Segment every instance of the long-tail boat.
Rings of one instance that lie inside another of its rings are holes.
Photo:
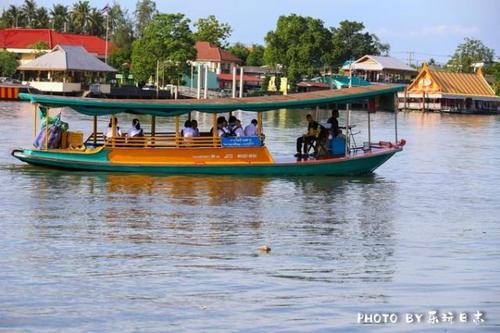
[[[392,95],[403,90],[404,86],[388,85],[374,85],[336,90],[327,90],[281,96],[274,96],[218,99],[214,100],[113,100],[40,95],[23,93],[19,95],[20,99],[29,101],[35,105],[35,134],[37,109],[45,112],[45,144],[41,148],[19,149],[12,150],[12,156],[27,163],[39,166],[71,170],[174,174],[237,174],[260,175],[332,175],[339,176],[365,174],[372,172],[396,153],[402,150],[402,140],[398,142],[397,133],[397,110],[395,114],[395,141],[371,143],[362,147],[354,147],[347,143],[345,153],[340,156],[331,156],[327,154],[317,158],[297,159],[290,156],[289,160],[275,161],[263,142],[262,129],[262,112],[286,108],[291,109],[327,106],[333,103],[351,103],[355,101],[367,101],[383,95]],[[239,110],[258,113],[258,136],[254,138],[241,138],[234,140],[219,137],[215,129],[212,134],[193,137],[186,140],[180,136],[180,116],[196,111],[213,114],[213,129],[217,128],[217,115],[225,113],[230,113]],[[49,109],[68,107],[79,113],[93,117],[93,132],[82,147],[73,147],[50,149],[47,140]],[[151,116],[151,132],[140,138],[127,139],[116,135],[116,114],[125,113]],[[156,133],[156,117],[169,117],[175,119],[176,129],[174,133]],[[99,116],[111,117],[112,137],[102,140],[102,133],[97,132],[97,120]]]

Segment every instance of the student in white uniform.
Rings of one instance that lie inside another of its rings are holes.
[[[241,121],[238,119],[236,119],[235,125],[233,129],[233,132],[236,137],[240,137],[245,136],[244,131],[241,125]]]
[[[257,126],[258,122],[256,119],[252,119],[251,123],[245,127],[244,132],[244,136],[258,136],[258,131]]]
[[[131,138],[132,137],[143,137],[144,135],[143,129],[141,129],[139,119],[133,119],[132,123],[132,127],[127,131],[127,137]]]
[[[105,134],[105,139],[111,139],[113,135],[112,126],[112,120],[110,119],[109,123],[108,128]],[[114,136],[121,137],[122,135],[122,133],[120,128],[118,125],[118,119],[116,118],[115,117],[116,121],[116,135]]]

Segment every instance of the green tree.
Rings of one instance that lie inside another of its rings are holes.
[[[132,24],[122,24],[116,28],[114,33],[112,37],[112,41],[116,48],[111,54],[109,58],[109,62],[114,68],[118,69],[121,74],[126,78],[127,78],[130,71],[132,49],[133,33]]]
[[[136,5],[136,9],[134,14],[136,18],[136,34],[139,38],[142,36],[145,29],[153,18],[157,13],[156,7],[156,3],[152,0],[139,0]]]
[[[71,10],[70,15],[71,31],[75,33],[85,33],[88,27],[90,19],[89,20],[91,9],[88,1],[84,1],[80,0],[80,1],[74,4]]]
[[[67,24],[68,20],[68,7],[60,4],[54,4],[51,10],[50,11],[50,15],[51,17],[50,22],[52,29],[53,29],[59,32],[65,31],[65,28]]]
[[[227,47],[227,39],[231,36],[232,29],[230,25],[226,23],[220,23],[214,15],[211,15],[206,18],[202,18],[198,19],[194,25],[197,29],[194,35],[196,41],[205,41],[210,43],[219,47]]]
[[[49,45],[44,41],[40,41],[30,45],[29,48],[33,49],[34,50],[35,58],[37,58],[42,55],[46,53],[49,47]]]
[[[15,73],[17,69],[18,65],[17,59],[15,54],[5,51],[0,51],[0,76],[13,76]]]
[[[38,7],[36,11],[36,15],[34,20],[33,21],[33,27],[38,29],[43,28],[47,28],[49,27],[50,19],[49,13],[45,7]]]
[[[2,28],[6,28],[10,27],[12,28],[22,26],[24,25],[24,17],[23,17],[21,9],[17,7],[14,5],[10,5],[7,10],[4,10],[2,14],[1,21]]]
[[[486,66],[484,72],[489,75],[493,76],[494,80],[493,87],[492,87],[497,95],[500,95],[500,62],[495,62],[491,64]]]
[[[386,55],[391,47],[387,44],[383,44],[376,35],[363,31],[365,27],[363,23],[345,20],[341,22],[339,28],[331,28],[332,32],[332,66],[338,68],[347,60],[355,60],[365,55]]]
[[[37,10],[37,6],[35,1],[33,0],[25,0],[21,8],[21,13],[25,21],[26,27],[31,28],[35,27],[34,26],[34,21],[36,18]]]
[[[190,20],[182,14],[160,14],[156,15],[144,31],[143,36],[133,42],[132,51],[132,71],[135,79],[140,83],[145,83],[149,78],[155,74],[157,61],[163,66],[167,65],[169,69],[167,77],[168,81],[175,84],[179,83],[179,78],[181,74],[187,71],[187,64],[188,60],[194,60],[196,56],[196,50],[194,46],[194,38],[189,26]]]
[[[266,46],[264,54],[264,58],[267,64],[277,67],[282,66],[282,71],[288,77],[289,83],[293,86],[305,76],[311,76],[319,72],[320,69],[329,62],[331,51],[331,41],[332,35],[329,29],[325,28],[323,21],[310,17],[304,17],[294,14],[290,14],[292,15],[279,17],[275,31],[268,32],[265,38]]]
[[[92,35],[104,37],[105,36],[106,28],[106,20],[104,16],[101,12],[101,11],[95,8],[92,8],[88,16],[88,22],[85,29],[85,33]]]
[[[131,23],[128,18],[128,14],[127,10],[122,8],[119,3],[115,1],[111,7],[110,8],[108,12],[109,17],[108,18],[109,29],[110,35],[113,35],[118,27],[129,24],[131,24]]]
[[[240,42],[238,42],[234,44],[227,48],[228,51],[237,57],[242,60],[243,64],[246,64],[246,60],[250,52],[250,51],[247,46]]]
[[[251,48],[247,58],[246,59],[245,64],[249,66],[262,66],[264,63],[264,57],[265,47],[261,45],[255,44],[253,44]]]
[[[453,72],[457,72],[470,73],[474,71],[473,64],[476,63],[480,63],[489,64],[493,62],[494,54],[494,50],[489,48],[483,44],[480,40],[469,38],[465,38],[463,43],[459,44],[454,54],[447,64],[447,69]]]

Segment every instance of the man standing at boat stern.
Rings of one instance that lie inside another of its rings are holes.
[[[302,135],[301,137],[297,138],[297,152],[294,157],[300,157],[302,156],[301,152],[302,150],[304,155],[307,155],[309,146],[317,139],[319,132],[319,125],[313,118],[309,113],[306,117],[308,124],[307,133]]]

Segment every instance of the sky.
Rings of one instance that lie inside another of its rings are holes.
[[[258,43],[263,44],[266,33],[274,29],[279,16],[293,13],[320,18],[327,27],[335,27],[343,20],[351,20],[363,22],[368,32],[376,34],[382,42],[391,44],[390,55],[407,62],[409,52],[413,52],[414,58],[418,63],[426,61],[431,57],[441,63],[445,62],[466,36],[479,39],[487,46],[495,50],[495,56],[500,58],[500,0],[421,0],[417,1],[393,0],[342,0],[250,0],[246,1],[230,0],[157,0],[157,7],[160,12],[170,13],[179,12],[183,13],[193,21],[212,14],[222,22],[229,23],[234,30],[229,42]],[[36,4],[50,7],[55,2],[71,5],[76,1],[59,0],[38,0]],[[118,2],[132,14],[135,8],[136,0],[122,0]],[[24,0],[2,0],[0,7],[6,8],[11,4],[20,5]],[[100,8],[114,1],[100,0],[90,0],[91,5]]]

